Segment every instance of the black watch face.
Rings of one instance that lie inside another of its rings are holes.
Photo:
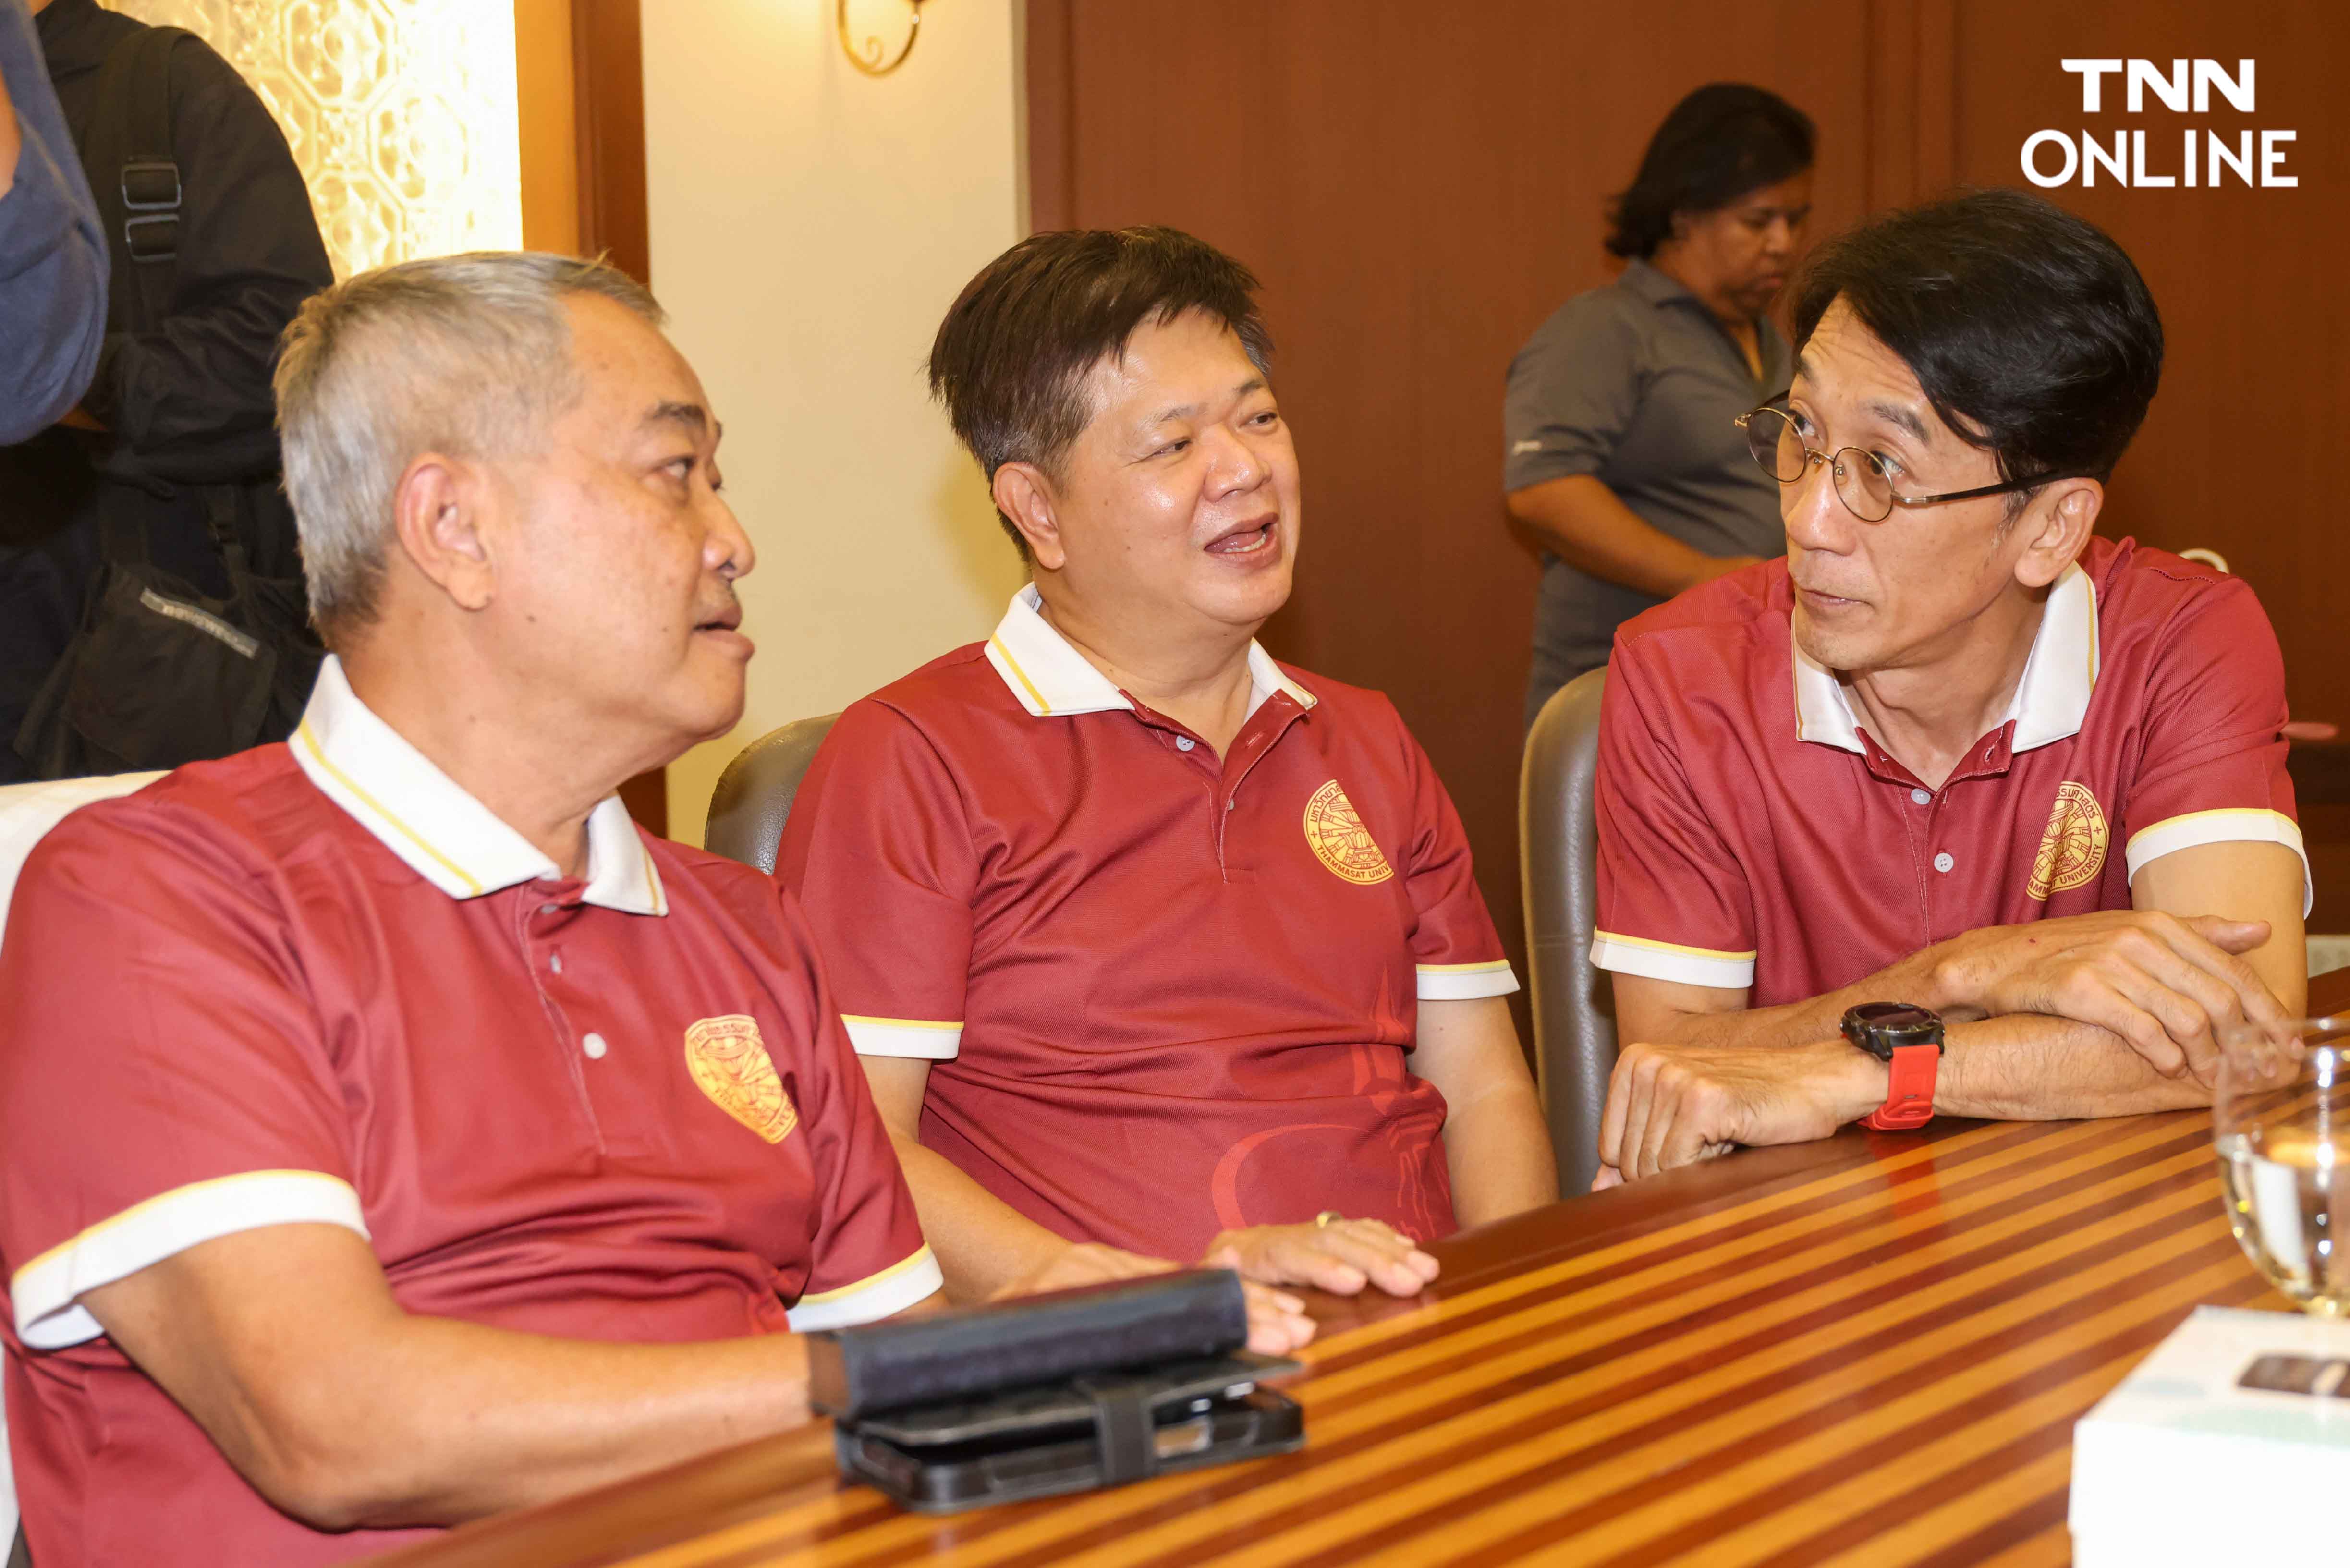
[[[1860,1005],[1851,1009],[1848,1015],[1865,1026],[1876,1030],[1904,1031],[1928,1025],[1939,1025],[1939,1015],[1927,1009],[1911,1004],[1894,1002],[1878,1002]]]
[[[1842,1020],[1843,1033],[1851,1043],[1889,1062],[1893,1050],[1908,1045],[1942,1043],[1943,1026],[1939,1015],[1929,1009],[1901,1002],[1875,1002],[1850,1008]]]

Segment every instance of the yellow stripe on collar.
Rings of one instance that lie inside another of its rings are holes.
[[[361,803],[466,886],[469,897],[478,897],[485,891],[482,884],[387,808],[325,754],[307,716],[298,726],[297,735],[317,763]]]
[[[1032,701],[1040,715],[1049,715],[1053,711],[1034,682],[1012,655],[1000,636],[991,636],[990,643],[1001,659],[1004,666],[1014,673]]]

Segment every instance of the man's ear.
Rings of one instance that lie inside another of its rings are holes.
[[[442,589],[460,607],[473,612],[486,608],[495,597],[495,568],[491,547],[482,527],[486,478],[474,464],[430,452],[416,458],[401,476],[394,494],[395,535],[403,552],[421,575]]]
[[[2033,497],[2017,525],[2030,535],[2014,568],[2017,580],[2027,588],[2036,589],[2053,584],[2084,550],[2102,508],[2103,485],[2093,478],[2060,482]]]
[[[998,467],[991,486],[993,500],[1001,514],[1010,520],[1026,542],[1035,565],[1043,570],[1058,570],[1066,564],[1066,553],[1058,526],[1055,495],[1050,479],[1035,465],[1025,462],[1006,462]]]

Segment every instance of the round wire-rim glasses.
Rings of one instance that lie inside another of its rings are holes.
[[[1750,453],[1763,471],[1783,486],[1800,483],[1814,465],[1828,464],[1836,494],[1847,509],[1865,523],[1883,522],[1896,507],[1916,508],[2028,490],[2061,481],[2091,476],[2078,472],[2052,473],[1954,492],[1918,496],[1898,494],[1881,462],[1873,453],[1847,445],[1830,453],[1808,447],[1801,439],[1789,410],[1775,400],[1736,417],[1733,423],[1743,432]]]

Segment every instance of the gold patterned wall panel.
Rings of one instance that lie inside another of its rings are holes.
[[[514,12],[495,0],[109,0],[110,7],[150,22],[183,26],[202,36],[245,77],[275,113],[306,176],[318,220],[338,275],[410,257],[520,245],[521,219]]]

